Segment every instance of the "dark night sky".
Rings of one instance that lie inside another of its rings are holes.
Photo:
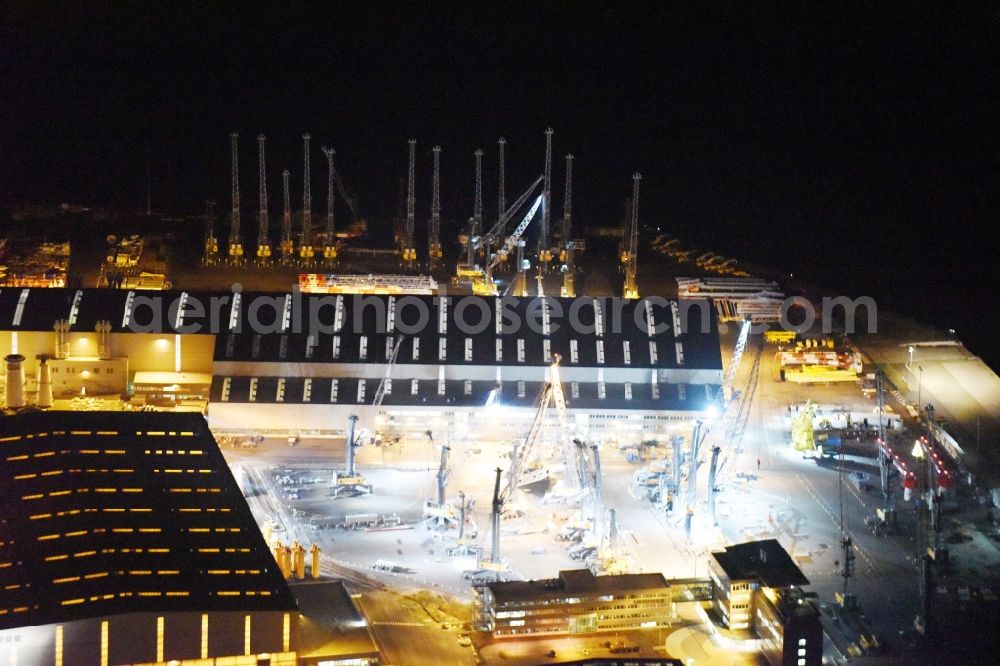
[[[371,3],[264,11],[247,8],[194,13],[60,8],[45,12],[13,2],[0,18],[0,199],[138,205],[144,202],[146,145],[153,153],[154,207],[199,210],[206,196],[228,201],[228,131],[240,130],[244,199],[252,204],[256,191],[255,134],[267,133],[272,201],[278,202],[280,168],[292,169],[294,193],[301,192],[301,132],[314,135],[314,207],[322,208],[324,169],[319,145],[334,145],[343,175],[358,188],[368,218],[391,216],[396,206],[396,178],[405,172],[406,138],[418,138],[418,219],[428,215],[430,145],[442,144],[444,215],[467,218],[471,208],[472,150],[485,147],[486,210],[495,209],[495,138],[508,138],[508,196],[512,198],[542,167],[544,127],[555,127],[555,201],[562,202],[562,155],[574,152],[574,219],[585,226],[617,222],[633,171],[644,173],[641,217],[698,244],[768,263],[853,294],[864,293],[942,326],[949,326],[997,367],[996,325],[994,280],[1000,243],[997,157],[1000,89],[1000,8],[988,4],[868,3],[831,11],[806,2],[798,9],[707,3],[655,12],[583,3],[547,4],[542,8],[464,4],[440,14]]]

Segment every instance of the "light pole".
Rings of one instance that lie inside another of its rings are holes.
[[[923,371],[922,366],[918,366],[918,398],[917,403],[918,411],[922,406],[922,373]]]
[[[926,551],[925,518],[925,494],[928,483],[925,481],[926,471],[924,467],[925,454],[921,441],[917,439],[911,452],[917,463],[918,471],[917,551],[918,587],[920,596],[920,611],[914,621],[915,628],[924,636],[928,633],[930,624],[929,609],[930,559]]]

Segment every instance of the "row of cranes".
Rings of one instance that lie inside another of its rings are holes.
[[[335,164],[335,149],[322,147],[327,163],[327,194],[325,227],[320,231],[313,230],[311,181],[310,134],[303,134],[303,197],[297,237],[293,228],[288,169],[282,171],[283,203],[280,240],[276,249],[272,246],[265,153],[266,137],[262,134],[257,137],[259,198],[256,249],[245,248],[241,224],[238,133],[231,133],[231,207],[229,217],[228,247],[222,257],[214,223],[214,200],[207,203],[203,261],[208,265],[223,263],[238,267],[250,261],[263,268],[275,261],[290,266],[336,265],[338,257],[337,232],[335,228],[335,199],[338,192],[352,217],[352,227],[360,225],[355,199],[349,196]],[[508,292],[527,296],[527,274],[531,261],[525,258],[524,235],[533,213],[510,234],[506,226],[531,198],[525,194],[511,206],[507,207],[505,162],[507,140],[499,138],[497,222],[486,232],[484,224],[482,177],[483,150],[475,150],[475,199],[467,232],[458,237],[465,250],[456,270],[456,280],[470,282],[475,293],[499,295],[492,275],[516,251],[514,278]],[[552,128],[545,130],[545,158],[543,174],[527,189],[532,192],[541,185],[537,246],[534,256],[538,275],[550,273],[552,261],[559,259],[558,271],[562,276],[561,296],[576,296],[575,254],[585,248],[583,241],[572,238],[572,153],[565,156],[565,193],[559,243],[554,246],[551,231],[552,197]],[[404,270],[411,273],[418,269],[416,239],[416,176],[417,140],[409,139],[405,218],[396,247]],[[431,209],[427,229],[427,269],[436,270],[443,260],[441,236],[440,146],[434,146]],[[620,257],[625,268],[624,297],[637,299],[636,272],[638,221],[638,173],[634,177],[631,222]]]
[[[296,239],[293,230],[290,191],[290,173],[286,168],[282,173],[283,195],[283,208],[279,249],[280,263],[287,265],[312,266],[319,258],[330,267],[337,261],[337,233],[335,227],[335,191],[339,192],[352,217],[352,226],[358,225],[358,215],[354,198],[349,196],[335,165],[335,149],[327,147],[321,148],[327,160],[327,206],[324,230],[318,234],[313,233],[310,148],[311,134],[303,134],[303,199],[299,234]],[[204,262],[207,266],[222,263],[240,267],[248,261],[241,228],[241,202],[240,198],[238,132],[230,133],[231,160],[231,202],[227,256],[221,257],[214,222],[214,200],[208,200],[205,219]],[[257,138],[259,195],[258,200],[258,231],[253,263],[262,267],[270,266],[275,259],[271,240],[265,153],[266,137],[261,133]]]

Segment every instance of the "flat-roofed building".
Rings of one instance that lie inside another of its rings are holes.
[[[763,656],[773,665],[810,666],[822,663],[823,633],[818,611],[800,588],[810,583],[777,540],[768,539],[734,545],[713,553],[709,561],[709,571],[714,587],[712,607],[716,620],[735,635],[750,638],[756,636],[761,640]]]
[[[477,598],[478,623],[497,639],[548,634],[585,633],[645,628],[667,625],[671,614],[671,589],[662,574],[656,573],[596,576],[588,569],[560,571],[557,578],[526,581],[494,582],[482,587]]]

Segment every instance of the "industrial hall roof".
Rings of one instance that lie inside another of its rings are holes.
[[[397,361],[401,364],[428,362],[547,365],[549,352],[562,355],[565,363],[612,366],[722,369],[715,312],[707,301],[670,301],[654,297],[639,299],[528,297],[343,295],[230,291],[135,291],[106,289],[34,288],[0,288],[0,331],[52,331],[57,320],[66,322],[69,332],[94,332],[100,322],[109,322],[109,332],[219,334],[217,359],[249,360],[258,355],[272,360],[284,347],[288,361],[385,362],[384,352],[400,332],[407,334]],[[510,341],[499,359],[496,339]],[[343,337],[337,353],[330,339],[336,334]],[[255,354],[253,338],[260,337]]]
[[[0,416],[0,605],[0,628],[44,624],[129,612],[293,610],[297,606],[202,415],[178,413],[71,412],[59,411]]]

